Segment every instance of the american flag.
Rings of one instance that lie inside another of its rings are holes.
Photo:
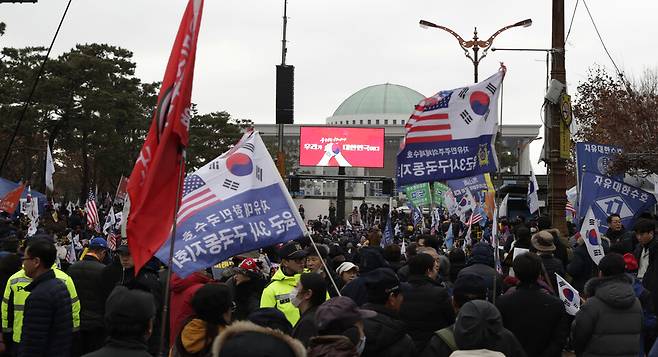
[[[116,248],[117,242],[120,237],[119,235],[113,232],[112,232],[108,234],[107,239],[107,245],[110,250],[115,250]]]
[[[450,123],[447,109],[452,95],[454,91],[441,91],[433,96],[425,99],[415,106],[415,110],[405,125],[405,143],[435,142],[438,141],[448,141],[452,140]]]
[[[475,212],[473,213],[472,213],[467,223],[465,224],[470,225],[471,225],[479,223],[482,219],[483,218],[481,214],[479,212]]]
[[[567,202],[565,208],[565,210],[570,212],[574,214],[576,213],[576,211],[572,204],[570,203],[572,202]]]
[[[183,195],[180,207],[178,213],[177,224],[183,222],[196,213],[220,201],[220,200],[205,183],[202,178],[195,174],[185,177],[183,189]]]
[[[87,201],[85,207],[86,211],[87,223],[88,227],[96,230],[97,232],[99,229],[99,220],[97,208],[96,203],[96,197],[93,191],[90,189]]]

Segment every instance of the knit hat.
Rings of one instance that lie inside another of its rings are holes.
[[[222,315],[230,310],[233,306],[231,290],[227,285],[212,283],[211,284],[207,284],[198,289],[191,301],[191,305],[197,317],[207,322],[215,324],[226,324],[226,321],[224,321]]]
[[[279,309],[275,308],[260,308],[253,311],[247,318],[250,321],[258,325],[274,329],[279,330],[288,335],[292,333],[293,328],[289,321],[283,313]]]
[[[150,293],[137,289],[131,290],[123,286],[116,286],[105,303],[105,319],[109,325],[118,324],[134,324],[143,323],[155,316],[156,310],[154,296]]]

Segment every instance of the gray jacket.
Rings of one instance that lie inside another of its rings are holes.
[[[619,275],[608,277],[591,279],[585,286],[585,294],[590,297],[581,307],[574,320],[572,329],[574,350],[578,356],[588,357],[601,356],[634,357],[638,356],[640,347],[640,334],[642,327],[642,309],[639,301],[635,296],[630,279],[624,275]]]

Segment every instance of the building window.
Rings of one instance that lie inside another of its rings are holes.
[[[359,120],[360,124],[362,125],[363,124],[363,120]]]
[[[369,118],[367,121],[368,126],[369,125],[371,125],[371,121]]]
[[[352,123],[353,125],[356,124],[356,120],[352,120]]]
[[[376,121],[375,119],[375,124],[378,125],[380,124],[380,120],[378,118]]]
[[[405,120],[401,120],[401,124],[405,124]]]
[[[385,126],[386,125],[388,125],[388,121],[386,118],[384,121]]]
[[[393,124],[397,124],[397,120],[393,119]]]

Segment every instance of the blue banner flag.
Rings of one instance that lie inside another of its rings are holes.
[[[479,175],[446,181],[449,187],[450,187],[457,202],[459,202],[466,193],[469,190],[477,202],[484,203],[485,201],[485,196],[487,192],[493,192],[494,188],[489,173]]]
[[[258,132],[249,132],[230,150],[187,177],[184,183],[183,195],[177,221],[177,228],[174,245],[173,272],[184,278],[195,271],[201,270],[241,253],[300,238],[306,234],[306,228]],[[168,262],[170,242],[169,238],[154,255],[163,262]]]
[[[610,177],[588,172],[585,172],[582,176],[582,184],[581,201],[578,208],[579,212],[579,217],[585,217],[590,206],[595,217],[599,220],[602,228],[601,232],[607,231],[607,217],[612,214],[617,214],[620,216],[622,223],[626,228],[631,229],[637,216],[655,205],[656,201],[654,195],[641,189]]]
[[[608,171],[608,166],[615,155],[622,153],[622,148],[614,146],[600,144],[589,142],[578,142],[576,145],[576,163],[578,170],[579,183],[582,182],[582,178],[585,171],[601,175],[606,175],[615,178],[620,181],[623,181],[624,174],[611,175]]]
[[[506,69],[502,67],[497,73],[482,81],[471,86],[440,91],[431,97],[423,99],[415,106],[414,111],[405,125],[404,146],[397,156],[397,184],[401,186],[417,183],[438,181],[476,175],[497,170],[497,161],[493,144],[497,129],[498,97]]]
[[[382,248],[388,245],[390,245],[394,243],[393,237],[394,235],[391,220],[392,222],[390,211],[389,212],[388,218],[386,222],[385,227],[380,245]]]

